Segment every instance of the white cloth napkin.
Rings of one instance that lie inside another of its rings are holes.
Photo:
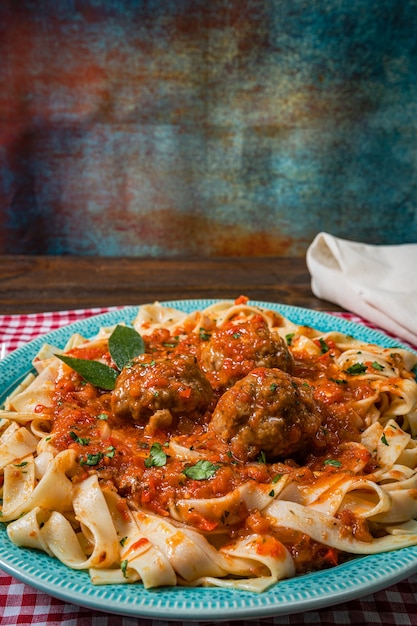
[[[312,278],[311,284],[314,295],[334,303],[368,320],[388,332],[417,346],[417,244],[387,245],[373,245],[341,239],[322,231],[317,235],[307,251],[306,262]]]

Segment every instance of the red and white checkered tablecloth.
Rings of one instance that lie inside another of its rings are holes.
[[[323,609],[297,614],[258,619],[220,622],[225,625],[238,626],[276,626],[280,625],[299,626],[323,624],[332,625],[357,624],[368,624],[388,626],[417,626],[417,573],[408,578],[385,589],[359,599]],[[120,616],[81,607],[52,597],[27,585],[0,570],[0,626],[34,625],[93,626],[173,626],[181,624],[197,625],[197,622],[185,622],[156,620]],[[23,315],[0,315],[0,345],[6,346],[2,355],[13,350],[38,336],[79,320],[115,309],[116,308],[97,308]],[[340,317],[375,328],[373,325],[349,313],[335,313]],[[200,622],[198,626],[207,626],[213,622]]]

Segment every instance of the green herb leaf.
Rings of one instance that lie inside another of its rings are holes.
[[[341,467],[342,465],[341,461],[340,461],[336,459],[326,459],[324,462],[325,465],[329,465],[335,467]]]
[[[211,478],[216,472],[220,467],[220,466],[212,464],[212,463],[206,460],[200,460],[193,466],[188,467],[183,470],[183,474],[189,478],[196,480],[203,480]]]
[[[105,456],[109,458],[113,458],[115,454],[116,448],[113,446],[109,446],[106,450],[104,457]]]
[[[257,462],[261,463],[266,464],[266,456],[264,451],[262,450],[259,454],[257,458]]]
[[[290,333],[285,336],[285,338],[288,346],[290,346],[291,345],[293,337],[294,337],[295,333]]]
[[[88,453],[86,459],[81,459],[80,461],[80,465],[94,466],[98,464],[104,455],[102,453],[92,454]]]
[[[385,434],[384,433],[381,437],[381,441],[384,445],[389,446],[389,444],[386,438]]]
[[[208,341],[210,338],[210,333],[205,330],[205,329],[201,327],[199,330],[199,336],[202,341]]]
[[[362,363],[356,363],[346,369],[345,371],[349,374],[353,375],[357,375],[362,374],[367,371],[367,366]]]
[[[128,560],[126,559],[120,562],[122,563],[120,564],[122,572],[124,577],[127,578],[127,574]]]
[[[75,442],[81,445],[89,445],[90,441],[90,439],[88,438],[82,438],[77,435],[74,431],[70,431],[69,435]]]
[[[137,356],[144,353],[145,349],[145,345],[141,336],[134,328],[121,325],[117,325],[110,336],[108,342],[109,351],[113,360],[120,371],[124,366]]]
[[[60,355],[56,354],[57,357],[82,376],[83,379],[97,387],[109,391],[114,389],[116,380],[118,375],[117,371],[110,367],[97,361],[76,358],[65,355]]]
[[[145,467],[149,468],[153,466],[157,467],[161,467],[165,465],[167,461],[167,456],[162,447],[160,443],[153,443],[150,450],[150,454],[148,458],[144,460]]]
[[[329,351],[329,347],[325,341],[321,338],[319,338],[319,342],[322,355],[323,354],[327,353]]]
[[[380,362],[374,361],[372,364],[373,369],[380,371],[382,371],[384,368],[384,366],[379,363]]]
[[[272,479],[272,483],[276,483],[282,478],[282,474],[276,474]]]

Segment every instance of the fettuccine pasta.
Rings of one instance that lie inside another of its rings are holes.
[[[1,521],[7,525],[8,538],[19,547],[41,550],[75,570],[88,570],[93,584],[141,583],[146,588],[166,586],[216,586],[261,592],[280,580],[342,563],[354,556],[379,553],[417,544],[417,385],[414,373],[417,355],[404,347],[382,348],[336,331],[326,332],[293,323],[275,311],[252,305],[244,296],[234,301],[222,301],[190,314],[157,303],[141,306],[135,319],[101,331],[93,339],[74,334],[63,349],[45,344],[33,362],[34,369],[6,400],[0,414]]]

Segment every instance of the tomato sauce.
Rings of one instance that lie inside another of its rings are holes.
[[[73,480],[81,481],[94,471],[101,481],[113,486],[132,508],[143,508],[163,516],[169,515],[169,507],[180,500],[194,498],[216,498],[224,496],[248,481],[264,485],[271,484],[285,474],[304,484],[314,483],[316,472],[355,471],[358,461],[364,468],[369,458],[350,458],[343,449],[343,442],[359,440],[364,417],[352,407],[358,399],[368,397],[374,393],[368,383],[345,375],[334,365],[338,350],[332,343],[326,352],[318,357],[297,352],[293,373],[314,389],[314,397],[324,415],[323,426],[316,435],[317,445],[303,458],[284,458],[266,462],[262,455],[254,462],[243,463],[234,457],[227,443],[208,430],[208,426],[221,390],[215,390],[211,403],[206,410],[176,415],[171,423],[163,424],[150,435],[145,424],[116,414],[112,409],[112,393],[95,387],[66,365],[56,381],[52,409],[53,417],[52,440],[57,450],[74,449],[77,454],[78,470]],[[168,329],[159,329],[143,337],[146,355],[160,356],[176,354],[191,355],[197,359],[202,346],[210,337],[211,329],[198,333],[179,332],[173,336]],[[284,529],[274,533],[290,550],[299,572],[307,571],[314,564],[314,569],[333,565],[339,558],[337,552],[313,541],[304,535]],[[245,343],[231,327],[226,332],[230,355],[226,354],[225,369],[229,369],[233,376],[245,370],[249,357],[245,353]],[[246,511],[238,525],[229,532],[244,534],[256,532],[265,534],[271,531],[269,523],[257,511]],[[106,340],[90,346],[73,348],[68,355],[83,359],[98,360],[114,368]],[[215,471],[195,477],[187,471],[197,463],[199,456],[181,458],[172,454],[169,446],[172,439],[183,448],[198,455]],[[201,530],[209,532],[221,523],[196,512],[187,520]],[[350,517],[349,525],[361,537],[366,535],[366,530]],[[256,329],[264,324],[261,317],[256,315],[253,321]],[[150,379],[149,386],[163,386],[165,381]],[[186,400],[192,392],[186,388],[178,391]],[[272,543],[265,550],[276,549]]]

